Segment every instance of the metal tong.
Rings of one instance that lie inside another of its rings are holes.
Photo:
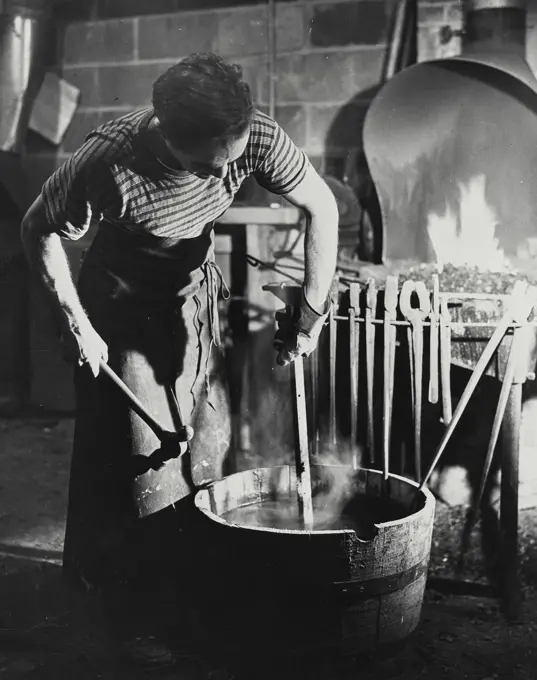
[[[412,393],[414,428],[414,453],[415,473],[418,484],[421,480],[421,429],[422,407],[423,371],[423,356],[424,352],[423,333],[423,323],[430,313],[430,299],[424,283],[420,281],[416,282],[408,280],[403,283],[400,296],[400,307],[402,313],[410,324],[408,331]],[[412,297],[414,293],[417,297],[418,307],[412,307]]]
[[[302,356],[297,356],[291,364],[293,393],[295,412],[295,420],[297,439],[297,446],[295,450],[295,467],[296,473],[297,495],[300,516],[305,530],[309,531],[313,529],[313,510],[309,446],[308,427],[305,392],[304,364]],[[301,287],[294,285],[287,285],[285,281],[280,283],[265,284],[262,289],[272,293],[286,305],[286,314],[295,319],[299,311],[299,298]]]

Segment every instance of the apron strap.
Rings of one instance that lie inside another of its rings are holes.
[[[211,337],[205,367],[205,387],[208,404],[214,409],[214,405],[211,400],[211,385],[209,367],[213,344],[220,349],[222,345],[219,319],[218,304],[218,300],[220,296],[225,300],[230,299],[230,292],[220,268],[214,260],[209,260],[203,265],[207,283],[207,305]]]
[[[213,259],[204,264],[204,266],[207,283],[208,309],[212,340],[217,347],[221,347],[221,338],[218,309],[218,300],[220,296],[225,300],[230,299],[230,292],[220,268]]]

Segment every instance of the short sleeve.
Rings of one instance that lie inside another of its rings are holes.
[[[117,151],[117,141],[92,132],[86,139],[85,143],[62,165],[54,173],[44,184],[41,193],[45,208],[45,214],[48,222],[60,236],[75,241],[85,234],[93,221],[99,221],[105,212],[112,210],[117,201],[117,193],[110,170],[109,162]]]
[[[307,156],[296,146],[285,132],[274,120],[267,116],[259,113],[253,123],[252,136],[252,143],[254,148],[253,161],[253,172],[259,184],[272,193],[282,195],[289,193],[298,186],[304,177],[309,163]]]

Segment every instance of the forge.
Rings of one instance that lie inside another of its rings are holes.
[[[532,142],[537,123],[537,81],[525,58],[526,3],[511,0],[492,3],[471,1],[464,4],[465,18],[462,53],[458,56],[419,63],[397,74],[380,91],[371,104],[364,125],[364,149],[379,202],[382,220],[377,246],[379,258],[385,265],[403,270],[417,263],[469,267],[493,274],[511,271],[527,273],[535,278],[535,258],[537,203],[533,190],[537,169],[535,151]],[[468,281],[467,291],[484,292],[474,288],[475,279]]]

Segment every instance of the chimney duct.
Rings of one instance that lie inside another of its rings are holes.
[[[521,57],[525,55],[526,39],[526,24],[527,4],[526,0],[464,0],[463,7],[465,28],[463,34],[462,46],[463,52],[479,50],[484,51],[508,52],[519,53]]]

